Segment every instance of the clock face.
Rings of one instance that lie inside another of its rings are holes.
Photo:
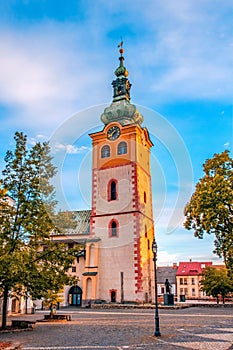
[[[112,126],[112,128],[111,126],[107,132],[107,138],[110,140],[116,140],[120,135],[120,128],[117,126]]]

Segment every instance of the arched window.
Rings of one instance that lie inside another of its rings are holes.
[[[116,302],[116,300],[117,290],[110,290],[110,294],[111,302]]]
[[[111,236],[113,237],[117,236],[117,225],[115,221],[112,221],[111,226]]]
[[[106,145],[102,147],[101,152],[101,158],[106,158],[110,157],[110,147],[107,145]]]
[[[114,220],[113,219],[110,223],[109,228],[109,237],[117,237],[118,235],[118,223]]]
[[[116,200],[117,196],[116,186],[116,182],[114,181],[112,181],[110,185],[110,200]]]
[[[116,179],[112,179],[108,182],[107,189],[107,195],[108,201],[110,201],[117,200],[118,198],[118,181]]]
[[[123,141],[118,144],[117,154],[119,155],[126,154],[127,152],[127,143]]]
[[[145,225],[145,238],[147,238],[147,225]]]
[[[144,203],[146,204],[147,199],[146,196],[146,192],[144,192]]]

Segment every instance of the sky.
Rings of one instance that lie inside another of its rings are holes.
[[[195,188],[195,184],[203,175],[202,166],[206,159],[227,149],[232,153],[233,49],[233,2],[225,0],[149,0],[145,1],[69,0],[5,0],[0,3],[0,170],[4,169],[4,157],[7,149],[14,149],[13,135],[17,131],[23,131],[28,137],[28,142],[32,145],[37,141],[50,141],[58,173],[54,181],[58,202],[58,209],[65,210],[91,209],[91,141],[88,133],[103,129],[100,117],[102,112],[112,101],[112,81],[119,62],[118,43],[123,40],[125,62],[131,84],[131,102],[137,106],[144,118],[143,126],[147,127],[154,145],[151,154],[152,189],[156,239],[158,244],[158,264],[165,265],[187,260],[220,262],[213,253],[213,237],[206,234],[202,240],[193,237],[193,232],[183,229],[183,210]]]

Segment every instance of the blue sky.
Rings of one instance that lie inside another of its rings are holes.
[[[143,1],[71,0],[67,1],[43,0],[9,0],[0,2],[0,169],[5,165],[3,159],[7,149],[13,148],[13,136],[16,131],[22,131],[28,135],[31,144],[36,140],[50,140],[54,148],[54,155],[59,172],[55,180],[60,208],[77,210],[90,208],[91,166],[91,144],[87,133],[102,129],[100,116],[105,106],[110,104],[112,97],[111,83],[114,78],[114,71],[118,64],[117,44],[123,37],[125,62],[131,83],[131,101],[138,106],[144,117],[144,125],[149,129],[154,145],[152,156],[153,196],[155,225],[159,251],[159,264],[166,264],[185,259],[218,261],[212,253],[213,239],[207,235],[202,241],[194,238],[192,232],[185,231],[182,227],[184,205],[189,199],[195,184],[202,175],[202,165],[206,159],[227,148],[232,152],[233,42],[233,3],[229,1],[211,0],[196,1],[192,0],[151,0]]]

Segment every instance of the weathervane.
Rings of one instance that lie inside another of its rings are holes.
[[[121,41],[118,45],[118,48],[120,48],[119,51],[121,55],[122,56],[124,52],[123,46],[123,42],[121,37]]]

